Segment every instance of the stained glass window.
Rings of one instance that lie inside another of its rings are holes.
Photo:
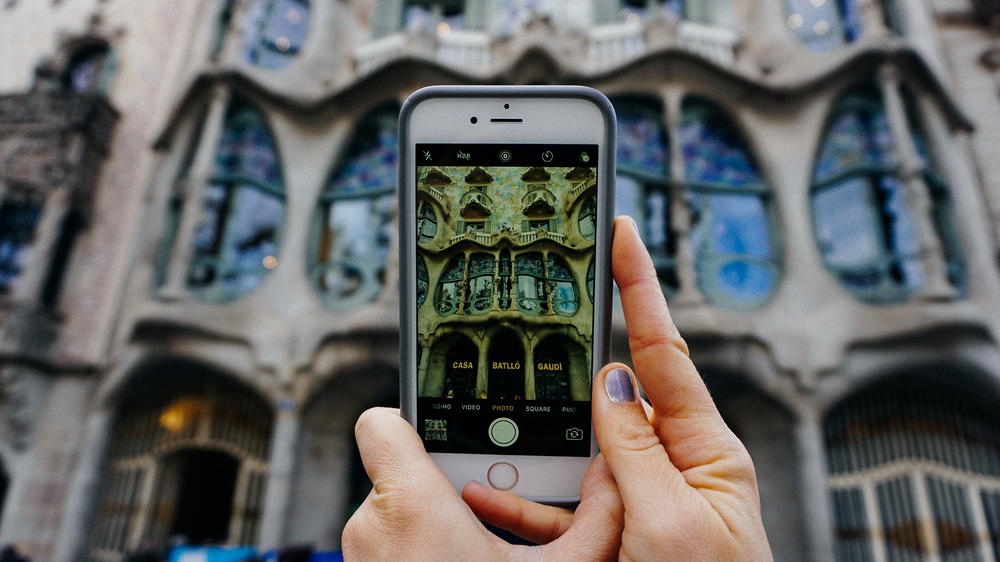
[[[417,256],[417,309],[424,304],[429,287],[429,278],[425,262],[422,256]]]
[[[307,0],[256,0],[250,11],[245,31],[244,56],[247,62],[266,68],[275,69],[285,66],[298,54],[305,41],[309,26],[309,4]]]
[[[773,242],[768,205],[770,192],[740,135],[723,111],[706,100],[692,99],[684,102],[680,136],[685,168],[686,198],[692,213],[692,224],[689,239],[695,259],[699,288],[716,304],[737,308],[748,308],[758,305],[772,293],[779,275],[778,262]]]
[[[468,283],[464,310],[466,314],[479,315],[492,311],[494,298],[494,279],[497,263],[495,258],[492,254],[479,253],[471,255],[468,272]]]
[[[811,49],[818,52],[826,52],[858,39],[862,33],[861,11],[857,0],[786,0],[787,26]]]
[[[595,279],[595,261],[596,260],[592,259],[588,268],[586,284],[587,288],[587,292],[589,297],[592,303],[594,301]]]
[[[423,201],[418,205],[417,218],[417,223],[418,241],[424,243],[432,241],[436,235],[437,231],[437,220],[435,212],[431,205]]]
[[[574,279],[563,259],[555,254],[549,254],[547,264],[547,277],[549,281],[552,293],[552,308],[558,314],[565,316],[573,316],[579,308],[579,300]]]
[[[31,252],[31,245],[35,234],[35,230],[41,214],[41,205],[36,201],[28,199],[21,199],[8,195],[0,205],[0,295],[8,295],[12,293],[16,283],[23,271]]]
[[[644,99],[624,98],[615,101],[618,124],[616,199],[616,212],[632,216],[640,226],[644,240],[650,252],[660,278],[670,292],[677,289],[674,239],[670,231],[669,162],[669,149],[661,111],[658,104]]]
[[[517,300],[518,308],[523,312],[537,315],[544,314],[548,309],[548,293],[546,285],[546,279],[542,254],[538,253],[527,253],[518,255],[515,262],[515,269],[517,289]]]
[[[583,203],[579,215],[579,227],[581,236],[588,240],[594,240],[596,235],[596,198],[592,197]]]
[[[464,254],[452,257],[439,280],[435,300],[435,307],[439,314],[446,316],[456,313],[459,309],[459,305],[462,301],[462,296],[465,277],[465,259]]]
[[[363,118],[321,196],[315,261],[311,269],[316,283],[331,305],[338,308],[348,308],[374,299],[382,288],[392,232],[392,220],[396,205],[396,120],[399,109],[392,107],[377,110]]]
[[[194,234],[194,251],[187,284],[203,299],[226,302],[247,294],[258,286],[267,271],[277,266],[278,238],[284,211],[284,189],[281,169],[275,144],[262,114],[244,101],[237,99],[229,107],[217,150],[213,175],[205,189],[201,218]]]
[[[836,537],[838,560],[924,560],[934,543],[942,560],[978,560],[984,548],[989,550],[991,533],[996,531],[996,522],[976,520],[975,512],[990,514],[995,505],[992,498],[1000,491],[1000,422],[993,407],[968,402],[968,396],[910,376],[904,389],[898,380],[888,381],[833,408],[824,423],[825,440],[836,527],[840,530]],[[883,540],[875,541],[874,525],[881,527]],[[931,526],[920,525],[920,521],[931,521]]]
[[[862,299],[871,302],[888,302],[900,300],[922,287],[924,279],[913,215],[905,199],[905,188],[896,175],[896,158],[892,135],[881,98],[876,91],[861,89],[845,95],[833,109],[814,169],[812,207],[816,237],[826,264],[837,276],[843,286]]]

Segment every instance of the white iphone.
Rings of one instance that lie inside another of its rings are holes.
[[[457,489],[473,480],[535,500],[557,503],[578,499],[581,480],[597,450],[591,426],[591,384],[594,373],[608,360],[611,289],[609,258],[612,232],[615,116],[607,97],[590,88],[527,86],[523,87],[428,87],[415,92],[402,107],[400,122],[401,403],[403,415],[414,425],[426,448]]]

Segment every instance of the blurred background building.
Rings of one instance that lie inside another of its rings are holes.
[[[408,93],[429,84],[586,84],[612,96],[619,118],[618,211],[637,217],[674,312],[723,414],[756,459],[769,538],[779,560],[1000,560],[1000,323],[1000,3],[992,0],[194,0],[175,2],[112,0],[2,0],[0,11],[0,454],[2,465],[0,543],[16,543],[35,560],[116,560],[143,544],[163,545],[170,536],[266,547],[306,543],[336,551],[343,523],[369,490],[353,444],[353,421],[365,407],[397,402],[396,114]],[[615,356],[628,358],[621,309],[615,317]]]

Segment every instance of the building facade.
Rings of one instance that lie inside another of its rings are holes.
[[[988,0],[199,0],[177,3],[114,0],[4,1],[0,10],[0,213],[2,519],[0,543],[16,543],[36,560],[117,560],[146,541],[163,545],[171,536],[270,547],[305,543],[337,550],[343,523],[369,490],[353,444],[353,422],[367,406],[397,403],[396,114],[409,92],[429,84],[583,84],[602,89],[615,103],[619,126],[617,209],[636,217],[679,325],[727,422],[746,443],[757,467],[768,536],[779,560],[1000,560],[1000,159],[1000,11]],[[425,176],[423,222],[434,253],[421,274],[425,306],[475,311],[490,267],[497,288],[507,253],[516,276],[518,246],[508,241],[450,273],[449,262],[493,226],[459,194],[445,220]],[[539,261],[547,285],[569,284],[580,311],[589,306],[587,263]],[[482,392],[482,342],[450,352],[477,367],[433,384],[429,392]],[[568,221],[585,244],[584,201],[568,215],[524,218]],[[628,359],[624,320],[615,308],[614,356]],[[471,170],[451,182],[482,185],[483,176]],[[426,341],[428,362],[450,353]],[[488,305],[502,308],[502,290]]]

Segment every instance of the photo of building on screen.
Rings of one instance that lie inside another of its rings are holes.
[[[594,249],[596,226],[596,176],[594,168],[470,167],[418,167],[417,207],[418,392],[421,397],[505,400],[589,400],[593,325]]]

